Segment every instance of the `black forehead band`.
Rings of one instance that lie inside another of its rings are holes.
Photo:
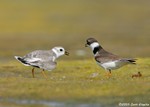
[[[91,44],[87,39],[87,44],[90,45]]]

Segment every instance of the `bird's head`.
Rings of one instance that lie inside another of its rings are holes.
[[[100,46],[98,42],[95,38],[88,38],[86,41],[85,47],[89,47],[93,50],[95,49],[93,48]]]
[[[68,56],[69,54],[69,52],[65,51],[66,50],[62,47],[58,46],[59,47],[54,47],[52,50],[56,55],[57,58],[65,54],[66,55]]]

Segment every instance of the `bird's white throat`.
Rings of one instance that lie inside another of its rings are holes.
[[[56,54],[56,58],[60,57],[61,56],[63,55],[61,54],[54,48],[51,50]]]
[[[94,48],[99,46],[99,43],[97,42],[95,42],[89,45],[91,46],[89,46],[93,51],[94,49]]]

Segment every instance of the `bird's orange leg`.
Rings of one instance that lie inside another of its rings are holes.
[[[113,75],[111,74],[111,70],[109,70],[109,76]]]
[[[107,72],[106,76],[109,77],[111,77],[111,70],[107,71]]]
[[[32,70],[32,75],[34,79],[34,67]]]
[[[46,74],[45,73],[44,69],[43,68],[42,72],[41,72],[45,79],[46,78],[47,79],[48,78]]]

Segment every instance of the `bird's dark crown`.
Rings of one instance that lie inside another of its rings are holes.
[[[95,42],[99,42],[94,38],[88,38],[86,42],[87,42],[88,46],[89,45]]]

